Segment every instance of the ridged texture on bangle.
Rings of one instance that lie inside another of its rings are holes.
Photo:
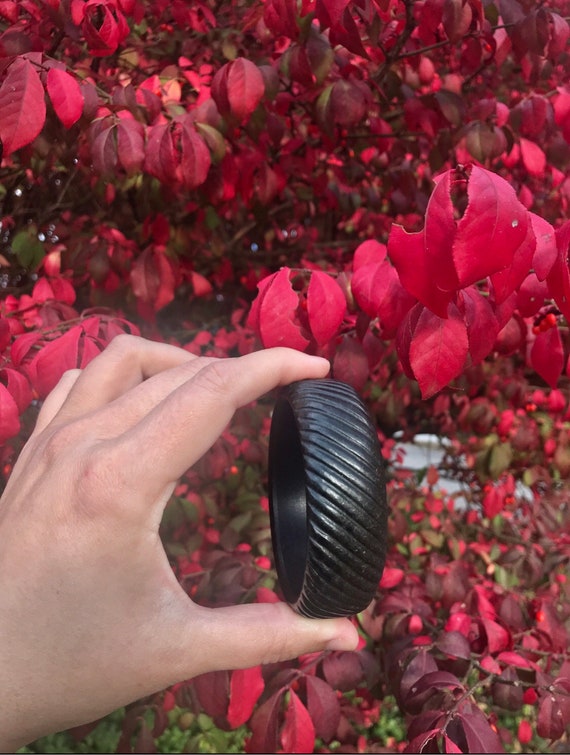
[[[273,545],[279,579],[285,598],[298,613],[315,618],[353,615],[364,609],[374,597],[384,567],[387,529],[387,507],[384,468],[376,431],[367,409],[350,385],[326,379],[298,381],[283,391],[274,410],[270,440],[269,465],[269,490]]]

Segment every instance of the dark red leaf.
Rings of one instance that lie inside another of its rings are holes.
[[[233,671],[231,675],[230,686],[230,696],[227,717],[228,722],[232,728],[236,728],[247,722],[251,716],[256,703],[264,689],[264,682],[260,665],[246,669]]]
[[[418,382],[424,399],[428,398],[440,390],[460,374],[464,367],[469,347],[466,325],[455,305],[450,305],[448,319],[442,319],[426,308],[421,313],[413,333],[409,351],[410,365],[414,375]]]
[[[229,672],[225,671],[214,671],[194,677],[192,682],[200,703],[205,713],[213,718],[225,716],[228,709],[228,700],[230,693],[230,687]]]
[[[285,712],[285,719],[280,736],[283,751],[287,753],[309,753],[313,752],[315,741],[315,729],[308,711],[294,690],[290,688],[290,693],[289,703]]]
[[[119,122],[117,128],[117,152],[119,161],[129,176],[140,171],[144,162],[145,156],[145,134],[143,125],[138,121],[131,118],[122,118]]]
[[[2,143],[4,156],[8,155],[33,141],[38,136],[42,129],[46,118],[46,110],[44,89],[36,69],[28,59],[21,57],[15,60],[10,67],[7,75],[0,88],[0,139]]]
[[[504,748],[500,739],[496,731],[492,728],[488,719],[479,711],[468,713],[463,713],[460,717],[468,747],[468,752],[473,753],[504,753]]]
[[[416,686],[419,680],[425,676],[430,675],[438,670],[437,664],[432,655],[425,650],[420,650],[417,654],[408,664],[401,679],[399,691],[402,700],[406,700],[410,694],[416,694],[417,690]]]
[[[363,389],[369,377],[369,369],[368,358],[361,342],[351,335],[343,336],[341,343],[337,348],[333,360],[332,371],[335,378],[348,383],[358,392]]]
[[[186,120],[182,128],[181,137],[181,145],[180,172],[183,185],[187,189],[192,189],[202,184],[206,180],[211,164],[211,156],[204,140],[190,121]]]
[[[570,718],[570,698],[567,694],[553,693],[548,692],[541,697],[538,708],[537,729],[538,735],[549,740],[558,740],[563,736]]]
[[[279,743],[278,737],[280,720],[280,715],[282,702],[286,689],[281,687],[255,711],[250,724],[252,736],[245,746],[248,753],[270,753],[278,751]]]
[[[329,684],[315,676],[306,676],[305,678],[307,693],[307,707],[313,723],[316,736],[322,738],[325,742],[329,742],[336,733],[340,719],[340,703],[338,697]]]
[[[104,176],[112,175],[116,167],[118,158],[117,151],[117,127],[112,124],[100,131],[93,140],[91,146],[91,155],[94,169],[98,173]]]
[[[363,667],[356,652],[337,652],[325,656],[322,666],[324,676],[326,680],[332,688],[342,691],[349,691],[361,685],[364,678]]]
[[[456,658],[467,659],[471,659],[471,649],[468,641],[464,635],[456,631],[446,631],[438,639],[436,643],[437,648],[447,655]]]
[[[318,346],[325,346],[338,332],[346,311],[346,298],[336,280],[326,273],[318,271],[312,271],[307,293],[307,311],[311,332]]]

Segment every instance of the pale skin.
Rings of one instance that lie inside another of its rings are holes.
[[[350,650],[357,645],[357,631],[348,619],[310,620],[297,615],[285,604],[255,604],[209,609],[194,604],[174,578],[157,531],[163,511],[179,477],[209,449],[237,410],[273,388],[299,379],[324,377],[329,370],[326,360],[279,347],[237,358],[221,360],[193,356],[180,348],[121,335],[84,370],[67,372],[42,406],[35,429],[17,461],[0,504],[0,751],[12,751],[40,736],[94,720],[130,702],[207,671],[243,667],[289,659],[321,649]]]

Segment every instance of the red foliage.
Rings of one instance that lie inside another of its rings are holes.
[[[568,3],[368,0],[269,0],[250,3],[170,0],[10,0],[0,3],[0,126],[2,183],[0,241],[0,436],[4,477],[33,422],[38,405],[67,369],[84,367],[117,333],[127,330],[182,344],[193,352],[226,357],[277,344],[322,354],[331,360],[334,376],[352,383],[363,394],[379,426],[391,472],[391,549],[377,597],[358,619],[363,639],[359,652],[316,655],[294,663],[202,676],[128,711],[120,747],[150,750],[177,706],[209,714],[223,731],[248,725],[248,751],[305,751],[337,741],[347,753],[392,746],[410,752],[495,752],[513,735],[524,748],[536,737],[566,741],[570,711],[568,528],[570,317],[570,120]],[[177,575],[191,597],[207,605],[279,598],[270,558],[266,500],[259,500],[267,440],[267,413],[260,403],[190,472],[165,516],[165,538]],[[395,430],[438,432],[451,439],[444,468],[431,466],[422,487],[397,471]],[[367,741],[390,694],[409,723],[406,743]],[[446,471],[464,483],[465,509],[436,489]],[[520,714],[523,704],[534,707],[532,726],[521,720],[507,736],[500,713]],[[154,710],[154,729],[142,719],[141,706]]]

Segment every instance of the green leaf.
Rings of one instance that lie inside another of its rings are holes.
[[[20,231],[13,237],[11,245],[13,252],[16,256],[20,265],[28,270],[37,270],[45,255],[45,251],[43,243],[38,239],[36,227],[32,225],[28,229]]]

